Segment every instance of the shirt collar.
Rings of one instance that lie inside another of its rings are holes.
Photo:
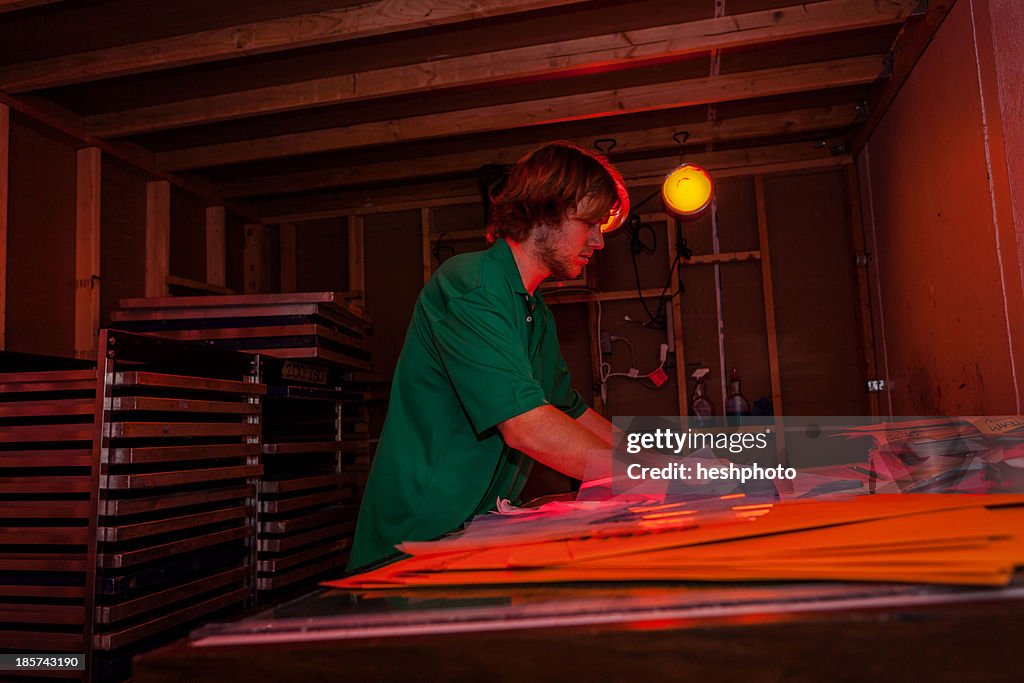
[[[522,280],[522,277],[510,247],[505,238],[497,238],[491,248],[491,251],[495,254],[495,258],[502,272],[505,276],[514,292],[522,294],[529,295]]]

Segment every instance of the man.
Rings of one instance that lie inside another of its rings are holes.
[[[607,162],[569,143],[551,143],[527,155],[512,169],[507,183],[492,200],[488,237],[494,244],[489,250],[451,257],[438,269],[419,295],[394,376],[389,409],[360,511],[349,568],[360,568],[396,553],[395,545],[406,540],[429,540],[458,528],[473,516],[494,509],[498,498],[516,499],[535,460],[579,480],[610,475],[611,424],[588,407],[570,384],[569,373],[559,349],[552,314],[535,291],[544,278],[574,278],[604,244],[603,233],[619,227],[630,205],[621,176]]]

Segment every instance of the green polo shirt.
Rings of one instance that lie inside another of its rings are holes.
[[[487,251],[459,255],[446,260],[420,292],[394,376],[389,408],[359,514],[349,568],[361,567],[395,553],[395,545],[407,540],[430,540],[456,529],[475,515],[494,508],[498,497],[517,499],[533,461],[505,444],[496,425],[545,404],[553,405],[575,419],[588,409],[577,391],[571,388],[569,372],[560,351],[553,316],[540,296],[527,293],[509,245],[501,238]]]

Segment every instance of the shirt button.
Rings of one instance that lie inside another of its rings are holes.
[[[529,323],[532,322],[533,319],[532,316],[527,316],[526,321],[527,322]]]

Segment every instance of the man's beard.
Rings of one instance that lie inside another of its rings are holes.
[[[547,270],[557,279],[571,279],[577,277],[581,269],[572,256],[566,256],[559,253],[558,249],[560,241],[561,233],[558,229],[543,225],[536,228],[537,232],[535,244],[535,255],[539,260],[542,266]]]

